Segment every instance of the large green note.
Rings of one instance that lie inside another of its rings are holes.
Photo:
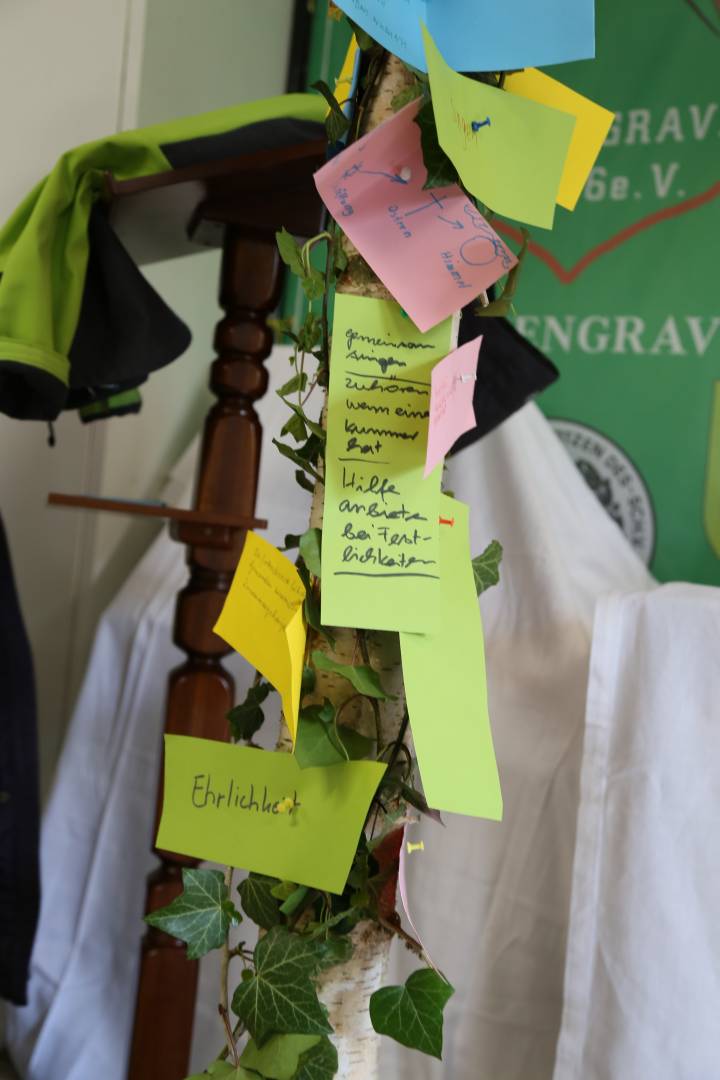
[[[432,366],[451,350],[452,320],[446,320],[425,334],[421,333],[394,302],[338,294],[335,304],[328,409],[325,500],[322,559],[322,623],[389,630],[424,630],[434,625],[439,597],[438,530],[439,467],[423,479],[428,431],[430,378]]]
[[[469,541],[468,506],[447,496],[441,496],[440,510],[443,521],[440,532],[441,595],[438,628],[433,632],[425,634],[400,633],[405,689],[414,743],[426,798],[431,807],[445,811],[500,820],[502,816],[502,798],[488,712],[483,633],[472,568]]]
[[[268,751],[190,737],[166,735],[163,809],[157,839],[158,848],[239,867],[335,893],[343,892],[370,802],[385,771],[385,765],[364,761],[301,770],[292,754]]]

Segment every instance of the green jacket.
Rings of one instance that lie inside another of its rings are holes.
[[[108,367],[108,326],[100,333],[79,333],[90,251],[89,228],[94,207],[103,192],[103,173],[109,170],[118,181],[153,174],[193,161],[199,162],[317,136],[316,125],[322,122],[327,107],[319,95],[295,94],[253,102],[115,135],[84,144],[63,154],[50,174],[29,193],[0,232],[0,411],[17,418],[54,419],[63,407],[88,401],[99,400],[116,390],[125,391],[143,381],[147,374],[185,349],[190,335],[176,331],[182,324],[176,319],[172,345],[139,358],[130,341]],[[150,305],[150,288],[136,269],[137,304],[143,311]],[[88,325],[102,323],[101,304],[87,297]],[[98,224],[96,231],[104,242],[120,246],[109,227]],[[123,250],[114,252],[110,265],[127,267],[129,258]],[[77,334],[82,357],[72,355]],[[156,313],[171,315],[160,300]],[[104,302],[117,290],[106,288]],[[94,342],[99,354],[92,356]]]

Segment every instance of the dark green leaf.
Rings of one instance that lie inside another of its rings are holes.
[[[378,1033],[387,1035],[404,1045],[441,1059],[442,1053],[443,1011],[447,1002],[454,992],[452,986],[433,970],[428,968],[411,973],[404,986],[390,986],[377,991],[370,997],[370,1017],[374,1028]]]
[[[295,473],[295,480],[303,489],[311,493],[314,493],[314,483],[308,479],[303,470],[297,470]]]
[[[282,399],[289,394],[297,391],[302,392],[306,389],[307,383],[307,374],[304,372],[298,372],[280,388],[276,392]]]
[[[299,562],[296,567],[306,589],[306,597],[303,608],[304,617],[307,625],[323,636],[332,647],[334,644],[334,637],[331,632],[321,624],[320,615],[320,603],[312,588],[308,569],[303,562]]]
[[[298,548],[300,539],[300,535],[296,534],[286,534],[284,540],[284,546],[279,550],[285,551]]]
[[[322,532],[320,528],[310,528],[300,537],[299,544],[299,551],[309,571],[319,579],[321,575],[321,554]]]
[[[315,468],[305,459],[301,455],[299,451],[290,447],[276,439],[272,439],[273,443],[282,455],[297,464],[316,481],[320,481],[321,479]]]
[[[336,1075],[338,1068],[338,1051],[328,1038],[323,1038],[318,1044],[300,1056],[298,1070],[291,1080],[331,1080]]]
[[[285,1034],[270,1036],[261,1048],[252,1038],[243,1050],[240,1059],[241,1064],[255,1071],[268,1080],[293,1080],[298,1068],[300,1056],[321,1042],[321,1035],[298,1035]]]
[[[312,433],[317,436],[320,440],[324,441],[326,437],[322,427],[319,423],[310,420],[302,408],[298,405],[289,401],[286,401],[287,406],[299,417]]]
[[[268,930],[281,922],[278,902],[272,895],[271,889],[277,884],[276,879],[252,873],[238,886],[243,910],[255,923],[264,929]]]
[[[227,717],[230,726],[233,739],[238,740],[250,740],[264,723],[264,714],[261,705],[274,688],[267,682],[261,681],[258,685],[250,688],[244,701],[236,706],[228,712]]]
[[[321,298],[325,291],[325,284],[324,275],[317,269],[310,267],[307,273],[301,279],[301,285],[308,300],[313,300]]]
[[[307,439],[308,433],[303,416],[298,410],[293,409],[293,413],[281,428],[280,435],[291,435],[298,443],[303,442]]]
[[[337,142],[349,130],[350,122],[343,112],[342,108],[325,81],[319,80],[312,84],[311,88],[318,91],[324,98],[328,104],[330,110],[325,120],[325,126],[328,139],[331,144]]]
[[[183,869],[183,892],[169,905],[146,916],[145,921],[151,925],[186,943],[188,959],[195,959],[224,944],[231,922],[241,920],[229,899],[222,872],[216,870],[194,869]]]
[[[353,30],[358,46],[361,51],[368,51],[374,49],[377,43],[368,33],[352,20],[348,18],[348,21]]]
[[[450,158],[446,155],[439,143],[432,102],[428,100],[419,110],[415,118],[415,122],[420,127],[423,158],[427,171],[427,178],[424,185],[424,189],[428,189],[445,186],[458,182],[458,173]]]
[[[304,665],[301,684],[301,700],[306,696],[314,692],[316,684],[316,675],[315,671],[311,666]]]
[[[472,565],[475,584],[478,596],[487,589],[497,584],[500,579],[499,567],[502,559],[503,551],[501,544],[497,540],[493,540],[483,552],[482,554],[472,559]]]
[[[301,255],[301,249],[292,235],[284,228],[275,234],[277,246],[283,262],[290,268],[291,272],[301,278],[306,274]]]
[[[342,274],[347,269],[348,263],[348,258],[342,246],[338,241],[333,246],[334,267],[337,275]]]
[[[312,980],[318,969],[318,957],[314,942],[297,934],[288,932],[284,927],[276,926],[259,941],[254,952],[255,974],[236,988],[231,1007],[244,1023],[253,1037],[261,1044],[273,1033],[308,1034],[327,1034],[332,1032]]]
[[[338,674],[350,682],[357,692],[365,696],[387,701],[390,696],[385,693],[378,674],[368,666],[362,665],[358,666],[337,662],[332,660],[319,650],[315,650],[312,655],[312,659],[317,669]]]

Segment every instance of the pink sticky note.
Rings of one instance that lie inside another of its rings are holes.
[[[451,353],[434,366],[431,373],[430,417],[424,477],[428,476],[441,461],[460,436],[476,426],[473,402],[477,368],[482,335]]]
[[[427,173],[422,158],[420,130],[414,120],[420,104],[415,101],[328,162],[314,176],[322,200],[351,241],[421,331],[425,332],[475,298],[515,265],[517,260],[457,184],[423,191]]]

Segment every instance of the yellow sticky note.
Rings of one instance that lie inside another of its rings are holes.
[[[570,210],[574,209],[592,168],[614,119],[615,114],[578,93],[556,80],[534,68],[506,76],[505,91],[573,115],[576,121],[557,196],[557,203]]]
[[[252,532],[248,532],[242,554],[224,605],[214,631],[259,670],[281,695],[284,716],[294,742],[296,736],[306,635],[302,612],[305,589],[295,566],[271,544]]]
[[[352,96],[357,70],[359,47],[354,34],[351,39],[339,74],[335,83],[334,95],[339,104],[343,107],[348,98]]]

